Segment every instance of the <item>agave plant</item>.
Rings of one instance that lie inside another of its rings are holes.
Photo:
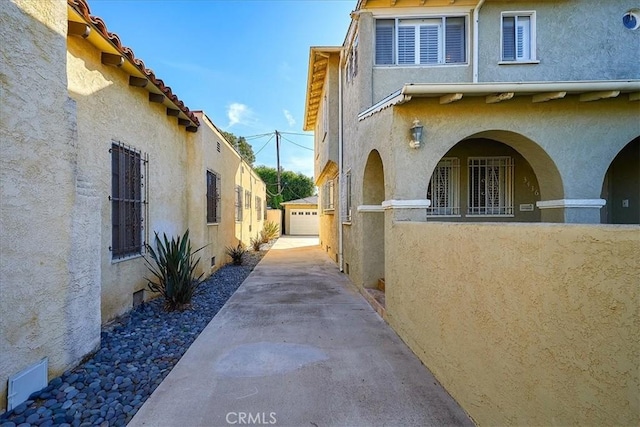
[[[267,243],[272,240],[278,237],[279,231],[279,225],[274,222],[270,221],[266,221],[263,226],[263,228],[260,233],[260,237],[263,243]]]
[[[261,237],[258,235],[254,238],[250,238],[250,242],[251,246],[254,251],[260,251],[260,248],[263,242],[262,241]]]
[[[244,255],[247,251],[245,245],[240,241],[236,247],[226,247],[225,250],[226,254],[230,256],[234,265],[242,265]]]
[[[165,298],[165,307],[166,311],[183,310],[189,307],[193,296],[200,285],[203,274],[196,278],[195,271],[199,263],[199,259],[194,260],[193,255],[205,247],[193,252],[189,238],[189,230],[187,229],[183,236],[176,239],[172,237],[170,242],[165,232],[162,239],[155,232],[155,251],[151,246],[147,246],[148,251],[151,261],[145,257],[146,264],[150,272],[155,276],[153,281],[147,277],[149,291],[159,293]]]

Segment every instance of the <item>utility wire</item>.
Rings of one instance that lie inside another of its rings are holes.
[[[313,135],[314,134],[303,133],[285,132],[280,132],[281,134],[294,135],[305,136],[312,137]]]
[[[312,148],[306,147],[297,143],[294,142],[283,136],[282,139],[283,139],[288,142],[292,144],[301,148],[302,148],[306,149],[310,151],[314,151],[314,149]]]
[[[274,134],[271,134],[271,136],[267,141],[258,151],[254,153],[254,156],[258,156],[256,155],[259,154],[274,137]]]

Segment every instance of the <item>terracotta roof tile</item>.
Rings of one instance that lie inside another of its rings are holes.
[[[107,27],[104,21],[99,17],[91,15],[90,9],[86,0],[67,0],[68,4],[76,10],[86,21],[91,23],[102,35],[114,45],[117,50],[137,67],[149,80],[153,84],[189,118],[194,123],[199,126],[199,120],[189,108],[173,93],[171,88],[164,83],[161,79],[157,78],[153,70],[147,68],[142,60],[136,57],[132,49],[126,46],[123,46],[118,35],[108,31]]]

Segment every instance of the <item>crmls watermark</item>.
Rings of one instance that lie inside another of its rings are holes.
[[[230,412],[226,414],[226,422],[231,425],[273,425],[277,423],[276,412],[265,413],[267,412],[258,412],[254,413],[250,412]]]

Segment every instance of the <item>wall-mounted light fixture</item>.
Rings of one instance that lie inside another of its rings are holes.
[[[422,138],[423,126],[417,118],[413,122],[413,126],[410,128],[412,139],[409,143],[410,147],[415,149],[419,148],[421,143]]]

